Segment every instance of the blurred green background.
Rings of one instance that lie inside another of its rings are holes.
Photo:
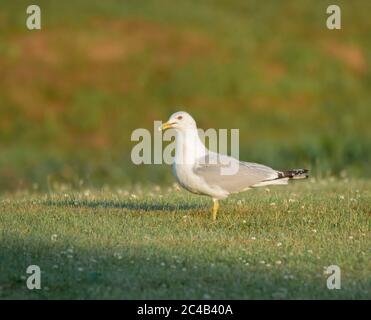
[[[112,186],[136,183],[167,183],[174,180],[167,165],[136,166],[131,163],[130,152],[135,143],[130,141],[131,132],[138,127],[153,130],[153,120],[166,120],[172,112],[182,110],[191,112],[201,128],[240,128],[240,159],[261,162],[276,168],[309,167],[313,176],[339,175],[355,177],[371,177],[371,81],[370,64],[371,2],[367,0],[343,1],[248,1],[244,0],[184,1],[164,0],[150,1],[79,0],[71,1],[6,1],[0,2],[0,192],[27,189],[49,190],[62,185],[74,188]],[[42,13],[42,31],[26,30],[26,6],[39,3]],[[342,10],[342,30],[326,29],[326,9],[329,4],[338,4]]]

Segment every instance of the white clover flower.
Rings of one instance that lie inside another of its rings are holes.
[[[52,241],[56,241],[58,236],[56,235],[58,234],[52,234],[51,239]]]

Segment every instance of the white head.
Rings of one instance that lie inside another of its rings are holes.
[[[192,116],[186,112],[182,111],[180,111],[171,115],[168,121],[162,125],[159,129],[164,130],[169,128],[173,128],[178,131],[183,131],[191,129],[197,129],[196,123]]]

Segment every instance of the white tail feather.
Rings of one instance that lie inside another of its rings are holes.
[[[260,182],[252,186],[253,187],[258,187],[270,185],[284,185],[288,184],[288,182],[289,178],[281,178],[283,179],[278,179],[266,181]]]

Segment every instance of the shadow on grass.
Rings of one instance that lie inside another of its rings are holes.
[[[207,207],[202,204],[197,204],[181,203],[176,205],[167,203],[151,203],[144,201],[131,201],[125,200],[121,201],[109,200],[93,200],[91,201],[87,200],[48,200],[41,203],[46,206],[65,207],[73,207],[77,208],[81,207],[92,208],[112,208],[133,210],[152,211],[166,211],[187,210],[191,210],[204,209]]]
[[[5,243],[0,243],[0,299],[104,299],[193,298],[203,299],[206,292],[210,290],[220,297],[236,297],[243,294],[246,285],[241,285],[243,275],[237,269],[224,275],[226,270],[215,268],[211,273],[209,268],[198,261],[196,271],[192,268],[194,257],[181,257],[181,265],[171,260],[173,252],[169,251],[158,250],[155,256],[151,254],[149,248],[144,244],[135,252],[128,247],[121,248],[122,257],[118,259],[108,247],[103,250],[77,247],[75,243],[69,243],[49,244],[28,239],[26,244],[11,237]],[[43,290],[26,290],[26,268],[31,264],[38,265],[43,272],[41,282]],[[73,252],[66,252],[71,245],[75,246]],[[177,269],[171,269],[170,264],[177,264]],[[189,270],[183,273],[182,268]]]
[[[0,245],[0,299],[152,299],[238,299],[333,298],[365,298],[366,294],[359,289],[339,290],[331,291],[326,289],[324,280],[312,278],[309,282],[303,270],[295,268],[285,271],[294,273],[297,279],[288,283],[282,272],[270,270],[258,263],[248,271],[244,265],[236,263],[234,256],[226,256],[211,268],[209,264],[217,259],[219,251],[215,251],[208,257],[204,254],[208,249],[197,244],[195,246],[200,252],[196,250],[191,253],[187,249],[174,251],[171,246],[167,248],[158,247],[154,251],[152,243],[143,243],[138,247],[125,246],[113,248],[79,247],[75,241],[62,241],[58,243],[49,243],[28,238],[26,242],[8,235]],[[26,269],[30,264],[38,265],[43,272],[41,281],[43,290],[27,290],[26,285]],[[119,251],[120,255],[112,253]],[[74,250],[69,249],[72,245]],[[307,285],[303,286],[305,280]]]

